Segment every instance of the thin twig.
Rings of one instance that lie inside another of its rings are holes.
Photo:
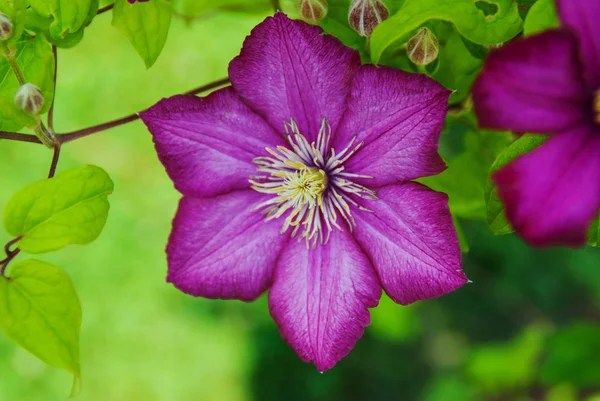
[[[70,133],[62,134],[58,134],[57,136],[61,144],[73,141],[77,139],[116,127],[139,119],[139,115],[136,113],[125,117],[105,123],[79,130]]]
[[[140,118],[138,112],[125,117],[105,123],[64,134],[54,134],[59,144],[70,142],[83,137],[87,136],[106,130],[134,121]],[[6,132],[0,131],[0,139],[5,139],[24,142],[37,143],[42,143],[37,137],[30,135],[11,132]],[[230,83],[229,79],[225,78],[194,89],[184,93],[187,95],[195,95],[214,89],[221,87]]]
[[[114,4],[111,4],[99,9],[96,15],[100,15],[108,11],[109,11],[114,8]]]
[[[53,159],[52,158],[51,166],[49,171],[48,178],[52,178],[55,175],[60,155],[61,148],[61,144],[56,144],[54,148]]]
[[[57,49],[53,44],[52,48],[54,59],[54,75],[53,79],[54,83],[54,89],[50,108],[48,112],[48,116],[47,121],[49,130],[54,133],[54,119],[53,117],[55,104],[57,85],[56,87],[57,79],[58,60]]]
[[[100,132],[131,122],[135,121],[139,119],[139,113],[135,113],[125,117],[105,123],[68,133],[64,134],[58,134],[57,137],[60,143],[66,143]],[[190,95],[194,95],[224,86],[230,82],[228,78],[225,78],[189,91],[183,94]]]
[[[0,139],[4,139],[16,141],[34,143],[41,144],[41,143],[40,139],[36,136],[27,134],[16,133],[12,132],[6,132],[0,131]]]
[[[5,271],[8,265],[20,252],[19,247],[13,250],[9,249],[20,240],[23,238],[20,236],[10,241],[5,245],[4,249],[6,256],[5,260],[0,261],[0,275],[5,276]]]

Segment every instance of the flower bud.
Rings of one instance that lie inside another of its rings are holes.
[[[36,86],[30,83],[26,83],[19,88],[15,96],[14,100],[18,107],[30,114],[35,115],[39,113],[43,106],[44,102],[44,98],[42,93],[40,89]]]
[[[300,13],[303,19],[307,21],[316,22],[321,21],[326,15],[328,11],[328,5],[326,0],[299,0],[299,7]]]
[[[349,24],[354,30],[362,36],[369,37],[377,25],[389,17],[389,10],[383,2],[382,0],[353,0],[351,4],[348,18]]]
[[[9,39],[12,34],[13,30],[13,25],[10,19],[6,14],[0,13],[0,41],[5,41]]]
[[[417,65],[426,65],[431,63],[438,57],[439,51],[439,43],[437,37],[428,28],[424,27],[418,30],[409,41],[407,45],[408,56],[411,61]]]

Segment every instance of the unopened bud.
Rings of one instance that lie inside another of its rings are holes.
[[[348,18],[349,24],[354,30],[362,36],[369,37],[377,25],[389,17],[389,10],[383,2],[382,0],[353,0],[351,4]]]
[[[418,30],[409,41],[407,45],[408,56],[411,61],[417,65],[426,65],[431,63],[438,57],[439,51],[439,43],[437,37],[428,28],[424,27]]]
[[[328,9],[328,5],[326,0],[299,0],[299,7],[300,13],[303,19],[308,21],[315,22],[321,21],[327,15]]]
[[[35,115],[39,113],[43,106],[44,102],[44,98],[42,93],[40,89],[36,86],[30,83],[26,83],[19,88],[15,96],[14,100],[18,107],[30,114]]]
[[[13,31],[13,25],[10,19],[6,14],[0,13],[0,41],[4,41],[8,40],[11,36]]]

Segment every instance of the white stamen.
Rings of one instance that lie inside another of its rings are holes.
[[[375,192],[350,180],[357,178],[369,180],[370,176],[345,172],[343,164],[353,156],[362,146],[362,142],[355,146],[356,137],[352,138],[348,146],[337,154],[330,146],[332,131],[327,119],[323,119],[316,142],[311,143],[301,134],[295,121],[284,124],[289,147],[279,146],[275,150],[265,148],[271,156],[254,158],[253,162],[257,165],[257,171],[264,174],[252,175],[249,181],[253,189],[262,193],[275,195],[274,197],[256,206],[252,210],[264,209],[267,221],[279,218],[288,213],[284,221],[281,233],[287,232],[293,226],[292,238],[300,231],[299,239],[305,238],[307,246],[327,243],[334,228],[342,229],[338,222],[338,213],[345,221],[351,231],[356,224],[351,212],[351,206],[363,211],[373,212],[358,203],[352,196],[368,200],[378,200]]]

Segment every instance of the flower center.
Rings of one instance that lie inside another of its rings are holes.
[[[596,123],[600,124],[600,90],[597,90],[594,94],[593,106],[594,118]]]
[[[278,146],[276,150],[265,148],[271,156],[257,158],[253,160],[260,174],[250,177],[252,188],[259,192],[274,195],[270,199],[256,206],[253,210],[263,209],[267,221],[287,215],[283,223],[282,234],[293,226],[292,237],[301,232],[300,238],[305,238],[308,246],[312,240],[313,248],[319,242],[324,245],[328,240],[333,227],[342,230],[338,222],[338,216],[344,219],[351,231],[356,224],[352,216],[351,206],[366,211],[371,211],[358,204],[359,199],[378,200],[375,192],[351,180],[357,178],[373,178],[368,176],[345,172],[343,164],[361,148],[362,143],[355,145],[356,136],[345,149],[338,153],[330,146],[331,128],[327,120],[323,119],[320,131],[316,141],[310,144],[301,133],[293,120],[285,125],[289,147]]]

